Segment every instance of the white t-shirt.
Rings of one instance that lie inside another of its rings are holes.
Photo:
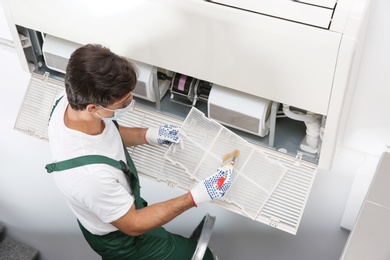
[[[92,164],[67,170],[51,173],[60,190],[64,194],[68,204],[73,212],[84,227],[92,233],[98,235],[103,235],[117,230],[111,223],[124,215],[130,208],[134,201],[127,178],[122,171],[112,166],[104,164]],[[120,134],[113,122],[108,122],[102,133],[98,135],[89,135],[66,127],[64,123],[64,115],[68,102],[65,95],[58,104],[53,113],[50,121],[48,131],[53,162],[61,161],[85,155],[103,155],[116,160],[122,160],[126,162],[126,159]]]

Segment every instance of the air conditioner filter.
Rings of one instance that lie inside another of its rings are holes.
[[[181,132],[181,141],[179,144],[171,145],[164,157],[170,161],[182,167],[189,176],[196,181],[200,181],[214,173],[218,167],[222,166],[224,155],[229,153],[237,149],[240,153],[235,162],[235,168],[232,186],[227,192],[224,198],[225,201],[237,205],[250,218],[255,219],[286,172],[286,167],[274,161],[269,160],[265,154],[243,139],[214,120],[206,118],[204,114],[196,108],[192,108],[182,125]]]

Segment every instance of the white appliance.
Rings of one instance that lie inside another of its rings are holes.
[[[44,38],[42,49],[45,60],[46,66],[51,69],[62,73],[66,73],[66,68],[69,59],[71,55],[75,50],[83,45],[70,41],[66,40],[47,34]],[[129,59],[136,66],[138,70],[138,79],[136,87],[133,92],[133,95],[140,98],[154,102],[156,102],[156,97],[154,87],[154,79],[153,74],[157,73],[157,69],[153,66],[140,62]],[[164,81],[158,86],[159,92],[159,99],[161,99],[164,95],[168,89],[169,85],[169,81]]]
[[[51,69],[65,74],[68,61],[72,53],[78,48],[83,45],[73,42],[64,40],[50,35],[46,35],[44,39],[44,43],[42,47],[42,50],[45,61],[46,66]]]
[[[272,101],[227,88],[214,84],[211,89],[208,100],[208,117],[213,119],[225,125],[250,133],[263,137],[269,133],[270,121],[270,117]]]
[[[348,112],[349,105],[356,79],[371,4],[371,0],[316,0],[294,1],[283,0],[235,1],[231,0],[215,1],[188,0],[152,1],[141,0],[124,2],[119,6],[103,1],[91,5],[85,1],[67,0],[59,0],[51,4],[52,8],[48,9],[43,2],[34,3],[27,0],[14,1],[5,0],[13,24],[32,29],[75,43],[99,43],[108,46],[118,54],[140,62],[240,91],[255,96],[296,107],[326,117],[326,123],[318,167],[329,170],[332,163],[337,140]],[[78,15],[74,15],[75,6],[77,6]],[[63,27],[63,20],[67,20],[67,26]],[[154,95],[144,94],[146,99]]]
[[[274,104],[284,104],[321,116],[323,120],[323,138],[318,152],[319,160],[314,162],[308,161],[299,152],[291,153],[278,152],[270,146],[258,146],[268,157],[281,163],[287,168],[285,176],[257,216],[256,220],[292,234],[296,233],[318,168],[327,169],[331,167],[338,137],[342,131],[356,80],[372,0],[303,0],[299,1],[281,0],[228,0],[204,1],[200,0],[136,1],[121,1],[120,6],[107,1],[65,0],[52,1],[48,9],[45,1],[14,0],[3,0],[9,24],[31,29],[75,43],[99,43],[109,47],[116,53],[133,60],[159,68],[190,76],[241,93],[234,98],[241,99],[242,107],[251,107],[262,112],[256,115],[252,111],[244,111],[248,118],[261,121],[257,131],[223,118],[224,122],[262,136],[267,130],[266,106],[256,107],[256,100],[270,100]],[[140,173],[159,182],[165,182],[172,187],[188,188],[189,183],[180,178],[180,169],[166,163],[158,147],[143,146],[135,148],[132,155]],[[172,114],[138,107],[135,114],[123,121],[126,125],[149,127],[168,122],[183,124],[182,107]],[[46,94],[49,105],[55,95],[56,87],[52,88],[53,94],[48,93],[48,85],[39,86],[37,98]],[[34,119],[31,123],[16,124],[16,128],[33,134],[28,124],[38,124],[37,117],[26,116],[26,121]],[[22,47],[17,44],[18,36],[15,32],[14,41],[23,64],[28,68]],[[34,86],[50,83],[50,78],[34,75]],[[286,125],[283,137],[275,136],[275,142],[284,142],[283,138],[294,138]],[[225,96],[224,92],[217,95],[211,93],[211,105],[221,105],[218,100]],[[222,203],[219,206],[241,214],[238,210]],[[215,109],[211,108],[211,117],[219,118]],[[231,113],[241,110],[237,105],[232,105]],[[45,114],[40,125],[47,126],[47,118]],[[148,69],[145,78],[145,86],[150,76]],[[46,114],[50,115],[50,106],[43,110]],[[31,112],[31,106],[25,106],[26,113]]]
[[[140,98],[153,102],[156,102],[157,99],[161,100],[167,91],[169,87],[169,81],[162,81],[160,85],[158,85],[159,83],[156,76],[157,68],[153,66],[143,63],[131,60],[130,61],[137,66],[139,75],[138,74],[138,79],[136,87],[133,91],[133,95]],[[158,96],[156,96],[155,90],[157,86],[159,91]],[[155,87],[154,83],[157,85]]]

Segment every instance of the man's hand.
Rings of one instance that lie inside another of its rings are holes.
[[[149,128],[146,132],[144,138],[145,140],[148,144],[159,145],[175,143],[179,143],[180,139],[179,134],[180,126],[168,124],[159,127],[153,128]]]
[[[233,169],[234,162],[231,162],[221,168],[217,169],[216,173],[200,182],[190,191],[192,197],[195,205],[196,206],[203,202],[209,201],[223,197],[225,193],[232,183],[234,168]]]

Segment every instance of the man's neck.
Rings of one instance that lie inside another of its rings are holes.
[[[98,135],[102,133],[105,127],[105,122],[91,113],[85,110],[80,111],[80,110],[73,110],[69,104],[64,115],[64,123],[68,128],[82,132],[89,135]]]

